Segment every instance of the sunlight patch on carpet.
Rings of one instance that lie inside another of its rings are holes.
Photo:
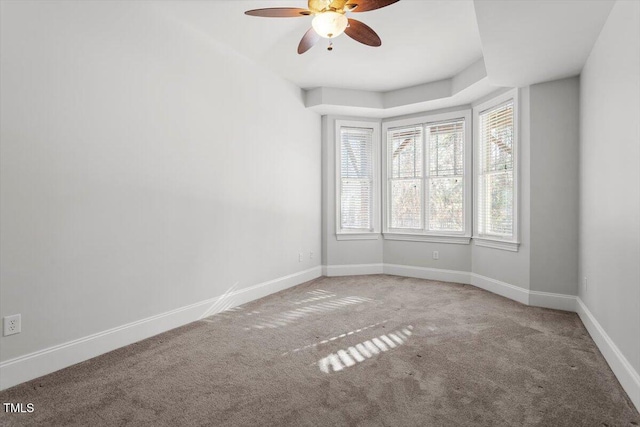
[[[320,370],[325,373],[337,372],[362,362],[384,352],[392,350],[405,343],[412,334],[413,326],[409,325],[404,328],[399,329],[393,332],[379,336],[338,351],[323,358],[318,361],[318,365]]]
[[[337,299],[282,312],[274,315],[261,317],[252,327],[256,329],[275,328],[289,325],[311,315],[320,314],[342,309],[352,305],[365,303],[375,301],[370,298],[351,296]],[[251,328],[243,328],[248,331]]]
[[[383,321],[373,324],[365,326],[361,328],[328,338],[318,342],[301,347],[294,349],[289,352],[282,353],[281,356],[285,356],[291,353],[295,353],[301,351],[319,346],[319,345],[328,344],[328,343],[354,334],[359,333],[372,328],[383,324],[389,321],[388,319]]]

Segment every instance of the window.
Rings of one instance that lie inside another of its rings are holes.
[[[427,138],[429,146],[430,160],[430,169],[427,177],[429,201],[429,216],[427,220],[427,229],[431,231],[456,232],[464,232],[464,160],[463,156],[464,148],[464,120],[427,126]]]
[[[470,142],[470,111],[436,115],[384,124],[386,138],[385,239],[441,241],[452,243],[469,243],[471,229],[470,218],[470,161],[471,157]]]
[[[422,222],[422,182],[423,178],[422,167],[422,127],[409,127],[393,129],[388,134],[388,157],[390,164],[389,169],[389,187],[390,195],[389,199],[390,223],[390,228],[399,229],[420,229]]]
[[[476,228],[475,244],[514,251],[518,250],[517,231],[517,155],[516,100],[515,93],[511,92],[475,109],[476,125],[476,206],[475,211]]]
[[[365,122],[358,122],[336,121],[337,179],[337,232],[338,238],[377,238],[377,217],[378,170],[376,166],[377,160],[378,140],[377,124]]]

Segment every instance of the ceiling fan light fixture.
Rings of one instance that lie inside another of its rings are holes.
[[[312,26],[318,35],[324,38],[335,38],[344,32],[348,25],[348,19],[344,14],[332,11],[326,11],[315,16],[312,22]]]

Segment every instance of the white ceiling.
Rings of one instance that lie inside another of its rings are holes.
[[[517,87],[576,75],[580,73],[605,22],[614,4],[614,0],[538,0],[532,1],[476,0],[475,7],[484,56],[485,65],[490,83],[496,85]]]
[[[263,65],[302,88],[329,87],[376,91],[388,91],[451,77],[483,57],[472,0],[405,0],[378,10],[360,13],[349,13],[350,18],[362,21],[373,28],[382,39],[382,46],[377,48],[365,46],[343,35],[334,40],[334,51],[326,51],[328,41],[323,39],[307,53],[299,56],[296,51],[298,43],[311,24],[311,17],[288,18],[263,18],[247,16],[243,12],[250,9],[270,7],[306,7],[306,0],[265,0],[259,1],[220,0],[216,1],[182,1],[158,2],[161,7],[173,16],[226,43],[242,54]]]
[[[612,7],[614,0],[405,0],[375,11],[348,14],[353,19],[360,20],[370,26],[380,35],[383,45],[377,48],[365,46],[343,35],[335,39],[333,52],[326,51],[328,40],[323,40],[302,56],[296,53],[298,42],[310,26],[312,17],[282,18],[261,18],[244,15],[245,10],[270,7],[306,7],[306,0],[175,0],[153,2],[162,13],[222,43],[307,91],[307,99],[315,88],[327,88],[332,96],[318,98],[316,89],[314,102],[306,101],[306,106],[322,114],[345,114],[387,117],[465,104],[505,87],[519,87],[579,74]],[[331,88],[352,90],[341,94]]]

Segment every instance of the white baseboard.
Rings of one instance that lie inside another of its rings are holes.
[[[395,264],[356,264],[354,265],[331,265],[323,266],[323,272],[325,276],[339,276],[377,274],[381,273],[400,276],[458,283],[469,284],[527,305],[576,312],[576,297],[569,295],[532,291],[504,282],[471,272]]]
[[[231,290],[220,296],[199,302],[88,336],[19,357],[0,363],[0,391],[21,383],[56,371],[130,344],[187,324],[205,317],[316,278],[322,275],[321,265],[312,268],[239,290]]]
[[[432,280],[459,283],[470,284],[470,272],[441,269],[392,264],[383,264],[383,272],[386,274]]]
[[[561,294],[536,291],[529,291],[529,305],[534,306],[554,309],[573,312],[576,312],[576,296]]]
[[[584,325],[606,360],[623,388],[626,392],[638,411],[640,411],[640,375],[632,366],[605,331],[581,299],[578,297],[576,300],[576,310]]]
[[[316,266],[316,267],[261,283],[257,284],[253,286],[237,290],[233,290],[213,299],[208,309],[201,314],[198,319],[204,318],[226,310],[286,289],[322,276],[322,266]]]
[[[488,291],[505,297],[527,305],[529,304],[529,290],[494,279],[470,272],[471,280],[471,285],[475,286]]]
[[[323,267],[323,271],[324,275],[328,277],[341,276],[362,275],[375,274],[383,274],[383,264],[362,264],[340,265],[327,265]]]

